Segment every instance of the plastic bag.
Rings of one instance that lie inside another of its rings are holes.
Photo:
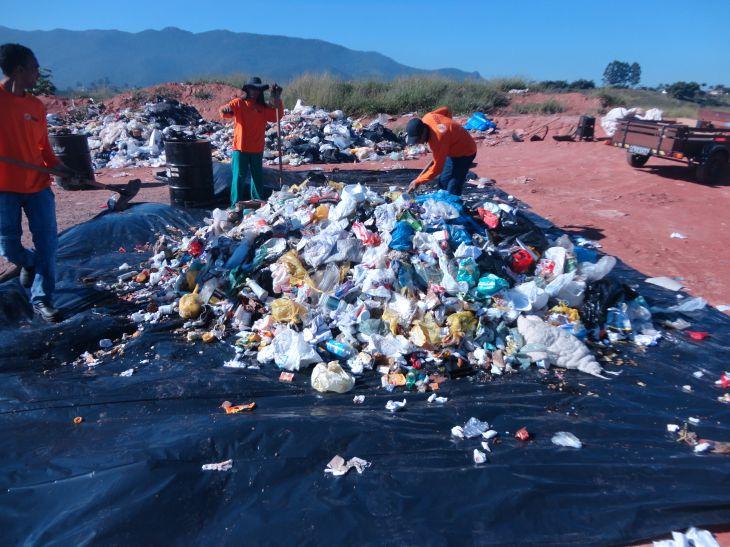
[[[479,278],[479,269],[474,258],[469,257],[460,260],[456,281],[461,284],[465,284],[467,288],[471,288],[477,285]],[[461,291],[466,293],[466,290]]]
[[[357,222],[352,223],[352,229],[356,236],[364,245],[369,246],[378,246],[381,242],[381,238],[379,234],[373,232],[368,230],[363,223]]]
[[[413,228],[405,221],[397,221],[391,235],[391,240],[389,244],[389,248],[399,251],[410,251],[413,245],[412,243],[415,232]]]
[[[303,334],[288,328],[278,330],[272,344],[273,345],[274,361],[279,368],[291,371],[298,371],[304,366],[322,362],[321,358],[314,348],[310,344],[305,341]]]
[[[295,250],[290,250],[278,259],[276,263],[286,266],[287,272],[289,275],[289,282],[292,286],[297,287],[306,284],[313,287],[314,285],[306,270],[300,261]]]
[[[478,280],[477,289],[477,294],[481,297],[489,297],[504,289],[509,288],[509,283],[505,280],[493,274],[489,273]]]
[[[593,264],[594,263],[583,262],[579,264],[579,274],[587,280],[585,281],[592,282],[603,279],[613,269],[617,262],[615,257],[611,256],[603,256],[597,263]]]
[[[307,243],[301,254],[302,259],[313,268],[318,268],[327,258],[332,252],[338,241],[337,236],[328,234],[320,234],[317,238],[313,238]]]
[[[287,298],[281,298],[271,302],[271,314],[275,321],[290,324],[302,322],[308,311],[301,305]]]
[[[485,114],[481,112],[475,112],[467,121],[464,126],[464,129],[468,130],[485,131],[491,128],[496,128],[496,125],[493,121],[489,120]]]
[[[477,324],[476,318],[473,312],[469,311],[463,311],[452,314],[447,318],[447,322],[449,333],[453,339],[459,341],[467,334],[475,329]]]
[[[179,302],[179,314],[182,319],[194,319],[198,317],[202,310],[203,303],[202,298],[197,294],[198,288],[196,287],[194,292],[182,296]]]
[[[429,224],[436,224],[444,220],[449,220],[457,218],[460,216],[460,212],[453,206],[446,202],[433,199],[429,199],[422,203],[422,207],[424,208],[424,212],[422,215],[422,219]]]
[[[342,369],[338,362],[334,361],[326,364],[322,363],[317,364],[312,371],[311,380],[312,387],[319,392],[333,392],[343,394],[353,389],[355,382],[355,378]]]

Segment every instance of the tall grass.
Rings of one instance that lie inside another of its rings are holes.
[[[508,105],[509,101],[503,89],[507,84],[501,80],[497,82],[476,80],[456,81],[443,78],[423,77],[413,77],[401,78],[390,81],[363,80],[357,81],[343,81],[330,76],[306,75],[295,80],[285,87],[283,97],[286,104],[294,103],[298,98],[307,103],[327,109],[340,109],[351,115],[363,115],[381,112],[395,114],[410,112],[424,112],[442,105],[448,105],[454,113],[468,113],[477,110],[488,112]]]

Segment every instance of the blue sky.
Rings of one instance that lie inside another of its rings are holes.
[[[491,0],[399,0],[305,0],[173,1],[164,0],[99,2],[72,0],[0,0],[0,25],[25,30],[62,28],[74,30],[95,29],[115,29],[133,32],[174,26],[194,32],[218,29],[321,39],[359,50],[378,51],[408,65],[424,68],[452,67],[478,71],[485,77],[517,75],[540,79],[575,79],[583,77],[599,81],[606,64],[614,59],[639,62],[642,68],[642,83],[652,85],[680,80],[730,85],[730,0],[646,0],[642,1],[544,0],[495,1]]]

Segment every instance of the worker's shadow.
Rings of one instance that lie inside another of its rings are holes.
[[[589,240],[595,241],[599,241],[605,238],[604,231],[601,229],[590,226],[570,225],[562,225],[561,230],[573,237],[582,237]]]

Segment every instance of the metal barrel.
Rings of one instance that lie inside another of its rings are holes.
[[[582,115],[579,120],[576,135],[579,139],[592,140],[594,137],[595,117],[592,116]]]
[[[189,141],[181,141],[167,140],[165,144],[165,150],[167,166],[167,177],[169,182],[170,204],[186,208],[205,207],[210,206],[214,199],[214,185],[212,161],[212,151],[210,142],[205,140]]]
[[[75,134],[60,134],[58,135],[49,135],[49,140],[54,153],[59,160],[66,165],[91,180],[95,179],[87,138],[85,135]],[[83,184],[73,183],[69,180],[56,177],[57,183],[64,188],[68,190],[79,190],[92,187]]]

